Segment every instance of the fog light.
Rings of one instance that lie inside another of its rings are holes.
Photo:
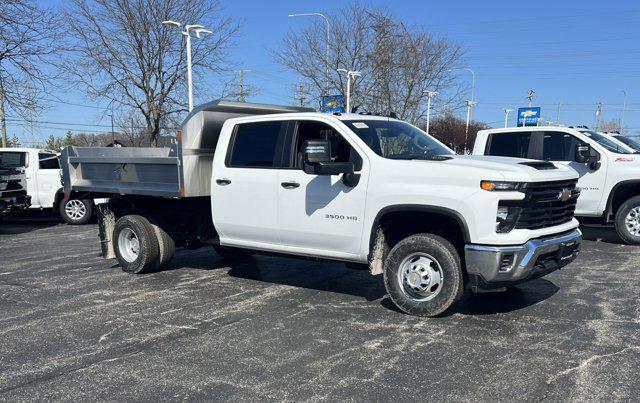
[[[496,233],[507,233],[511,231],[515,227],[521,208],[517,207],[507,206],[499,206],[496,215]]]

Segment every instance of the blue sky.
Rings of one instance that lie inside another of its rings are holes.
[[[466,49],[465,65],[476,71],[476,105],[473,117],[501,127],[504,117],[503,109],[527,105],[525,97],[530,89],[536,90],[535,104],[541,106],[544,118],[555,121],[557,103],[561,101],[560,121],[564,124],[593,124],[597,101],[604,103],[601,120],[620,119],[624,90],[628,94],[624,125],[633,133],[640,132],[640,0],[585,1],[569,0],[516,2],[512,1],[366,1],[373,6],[384,6],[409,25],[420,25],[432,32],[459,43]],[[259,90],[249,101],[272,103],[290,103],[296,76],[274,63],[272,54],[280,45],[282,35],[289,30],[297,30],[312,22],[307,18],[287,18],[288,13],[339,11],[351,2],[343,0],[317,1],[273,0],[268,1],[221,0],[225,13],[241,21],[242,29],[230,53],[236,67],[252,70],[245,77],[247,83]],[[105,105],[68,90],[61,90],[58,96],[75,105],[58,105],[47,110],[35,119],[44,123],[36,124],[37,137],[44,138],[51,134],[62,135],[69,129],[73,131],[109,131],[109,121],[101,108]],[[26,143],[31,139],[23,127],[9,125],[9,134],[15,134]],[[460,72],[460,80],[470,81],[470,73]],[[198,101],[210,100],[206,94],[200,93]],[[50,0],[47,5],[56,4],[58,0]]]

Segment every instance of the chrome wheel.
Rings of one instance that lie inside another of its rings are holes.
[[[137,260],[140,252],[140,244],[139,240],[137,236],[133,230],[129,228],[123,228],[120,232],[118,236],[118,249],[121,255],[127,262],[131,263]]]
[[[86,214],[87,210],[85,205],[82,201],[78,200],[68,200],[65,206],[65,212],[67,216],[74,220],[79,220],[83,218]]]
[[[442,269],[438,261],[428,254],[422,253],[414,253],[405,258],[400,265],[400,269],[398,272],[398,281],[404,294],[408,297],[419,302],[431,300],[437,296],[442,288],[444,279]]]
[[[625,219],[625,223],[627,231],[632,235],[636,236],[640,236],[640,206],[631,209],[627,215]]]

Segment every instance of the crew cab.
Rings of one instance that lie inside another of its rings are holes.
[[[478,132],[473,151],[474,155],[521,157],[551,162],[558,166],[573,168],[579,175],[578,187],[581,191],[575,214],[581,221],[588,222],[613,223],[618,234],[625,241],[631,244],[640,244],[640,156],[631,148],[606,135],[583,128],[551,127],[524,127],[482,130]]]
[[[305,109],[267,105],[217,101],[197,107],[185,120],[172,148],[65,148],[61,156],[66,192],[79,191],[98,197],[110,196],[109,203],[98,206],[99,230],[104,257],[117,259],[124,272],[141,273],[154,271],[170,260],[177,245],[193,248],[211,244],[223,258],[232,259],[259,252],[283,254],[348,262],[350,266],[368,267],[372,274],[383,274],[385,286],[393,302],[406,313],[425,316],[439,315],[457,302],[468,283],[473,292],[500,289],[547,274],[573,261],[579,253],[581,234],[573,214],[579,192],[575,187],[578,175],[569,168],[520,159],[496,157],[459,156],[432,137],[408,123],[388,117],[359,114],[324,114]]]
[[[91,219],[94,208],[93,199],[83,198],[73,193],[66,201],[62,189],[60,167],[57,152],[49,150],[34,148],[0,148],[0,155],[11,153],[22,162],[21,168],[26,174],[26,191],[31,200],[29,208],[34,210],[53,209],[57,211],[63,220],[70,224],[85,224]]]
[[[18,152],[0,151],[0,218],[6,214],[23,210],[29,207],[30,203],[30,199],[26,190],[26,176],[24,172],[24,155]]]

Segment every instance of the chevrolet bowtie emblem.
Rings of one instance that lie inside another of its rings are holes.
[[[571,198],[571,191],[568,189],[561,189],[563,190],[559,192],[557,198],[562,201],[565,202]]]

